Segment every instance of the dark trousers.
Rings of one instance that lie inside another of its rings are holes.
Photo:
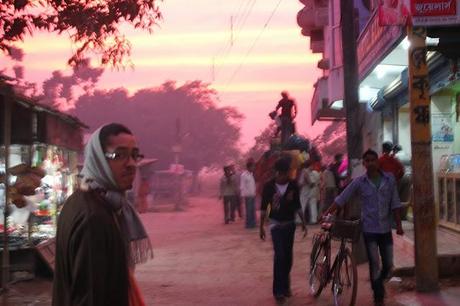
[[[387,277],[393,265],[393,241],[391,232],[382,234],[370,233],[365,233],[364,231],[363,235],[369,262],[370,279],[375,301],[382,301],[385,294],[384,285],[384,281]],[[380,258],[381,260],[381,268],[380,265]]]
[[[245,223],[246,228],[254,228],[256,225],[256,218],[255,201],[255,197],[245,197],[246,218],[246,225]]]
[[[290,291],[290,273],[293,262],[293,245],[296,226],[294,222],[283,225],[277,225],[271,228],[271,235],[273,243],[274,253],[274,263],[273,270],[274,268],[273,287],[273,295],[276,296],[287,295]]]
[[[224,220],[226,224],[230,221],[234,221],[235,219],[235,212],[236,206],[238,202],[238,197],[236,196],[225,196],[223,197],[224,211]]]
[[[243,217],[242,208],[241,198],[239,196],[235,196],[234,206],[233,204],[232,209],[232,215],[235,216],[237,212],[238,213],[238,217],[241,218]]]

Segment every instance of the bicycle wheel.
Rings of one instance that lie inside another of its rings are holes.
[[[327,272],[327,252],[325,248],[325,244],[322,243],[319,237],[316,237],[315,241],[313,245],[312,250],[310,261],[310,265],[309,282],[310,292],[314,297],[318,297],[324,287],[326,282]]]
[[[332,285],[332,289],[334,297],[334,301],[336,306],[354,306],[355,304],[357,289],[357,267],[352,257],[349,249],[345,248],[344,252],[341,257],[334,271],[333,281]]]

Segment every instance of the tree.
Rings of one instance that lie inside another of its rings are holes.
[[[75,101],[74,90],[77,86],[79,90],[85,93],[90,93],[94,90],[96,85],[104,71],[104,68],[99,68],[91,67],[89,59],[83,59],[80,65],[72,67],[72,75],[65,75],[59,70],[53,72],[51,77],[43,82],[42,88],[43,90],[43,96],[39,97],[40,101],[41,102],[62,110],[66,110],[74,107]]]
[[[71,65],[79,64],[90,52],[99,53],[101,65],[122,66],[124,59],[129,56],[131,47],[129,42],[120,31],[120,26],[127,23],[132,25],[136,28],[152,31],[154,26],[161,17],[161,14],[155,0],[113,0],[109,1],[91,0],[38,0],[3,0],[0,4],[0,50],[10,55],[14,49],[14,44],[18,41],[22,41],[27,34],[31,34],[37,30],[43,30],[60,34],[64,32],[69,33],[71,41],[78,47],[67,62]]]
[[[272,142],[273,138],[274,132],[276,128],[275,124],[272,122],[263,130],[261,132],[258,136],[254,137],[255,142],[253,146],[246,152],[243,158],[242,164],[244,164],[246,160],[250,158],[255,158],[253,159],[258,160],[262,155],[265,152],[270,148],[270,143]]]
[[[159,158],[158,168],[166,168],[175,160],[171,149],[178,142],[176,127],[178,120],[181,126],[180,139],[182,150],[180,161],[188,169],[198,171],[204,167],[220,166],[229,160],[236,160],[240,153],[237,145],[240,135],[239,124],[243,116],[235,109],[230,107],[218,107],[215,102],[216,92],[200,81],[188,82],[181,86],[177,86],[175,82],[169,81],[159,87],[142,89],[130,96],[125,88],[120,88],[108,91],[96,90],[80,97],[71,113],[77,116],[93,130],[105,123],[112,122],[119,122],[129,127],[137,137],[141,150],[149,157]]]
[[[322,158],[322,163],[327,163],[332,161],[335,154],[340,153],[346,153],[346,131],[344,122],[335,121],[326,127],[324,131],[312,140],[313,145],[320,154]]]

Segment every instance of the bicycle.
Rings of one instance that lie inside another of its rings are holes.
[[[315,298],[319,296],[328,283],[332,281],[331,289],[334,297],[334,304],[337,306],[354,306],[357,292],[357,266],[351,255],[350,249],[346,246],[346,242],[354,242],[358,240],[360,235],[360,220],[355,220],[351,221],[345,220],[329,220],[321,223],[322,231],[314,235],[313,240],[313,245],[310,260],[309,283],[311,293]],[[332,238],[340,240],[340,246],[331,267],[331,242]]]

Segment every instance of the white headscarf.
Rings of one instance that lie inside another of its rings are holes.
[[[102,126],[92,134],[85,148],[85,155],[84,166],[81,172],[83,177],[83,181],[90,189],[99,190],[115,213],[121,213],[118,219],[121,232],[126,243],[129,254],[129,264],[132,266],[136,264],[145,262],[149,259],[153,258],[153,253],[150,240],[140,219],[138,214],[127,199],[125,192],[119,189],[113,177],[112,172],[104,154],[100,141],[99,136]]]

